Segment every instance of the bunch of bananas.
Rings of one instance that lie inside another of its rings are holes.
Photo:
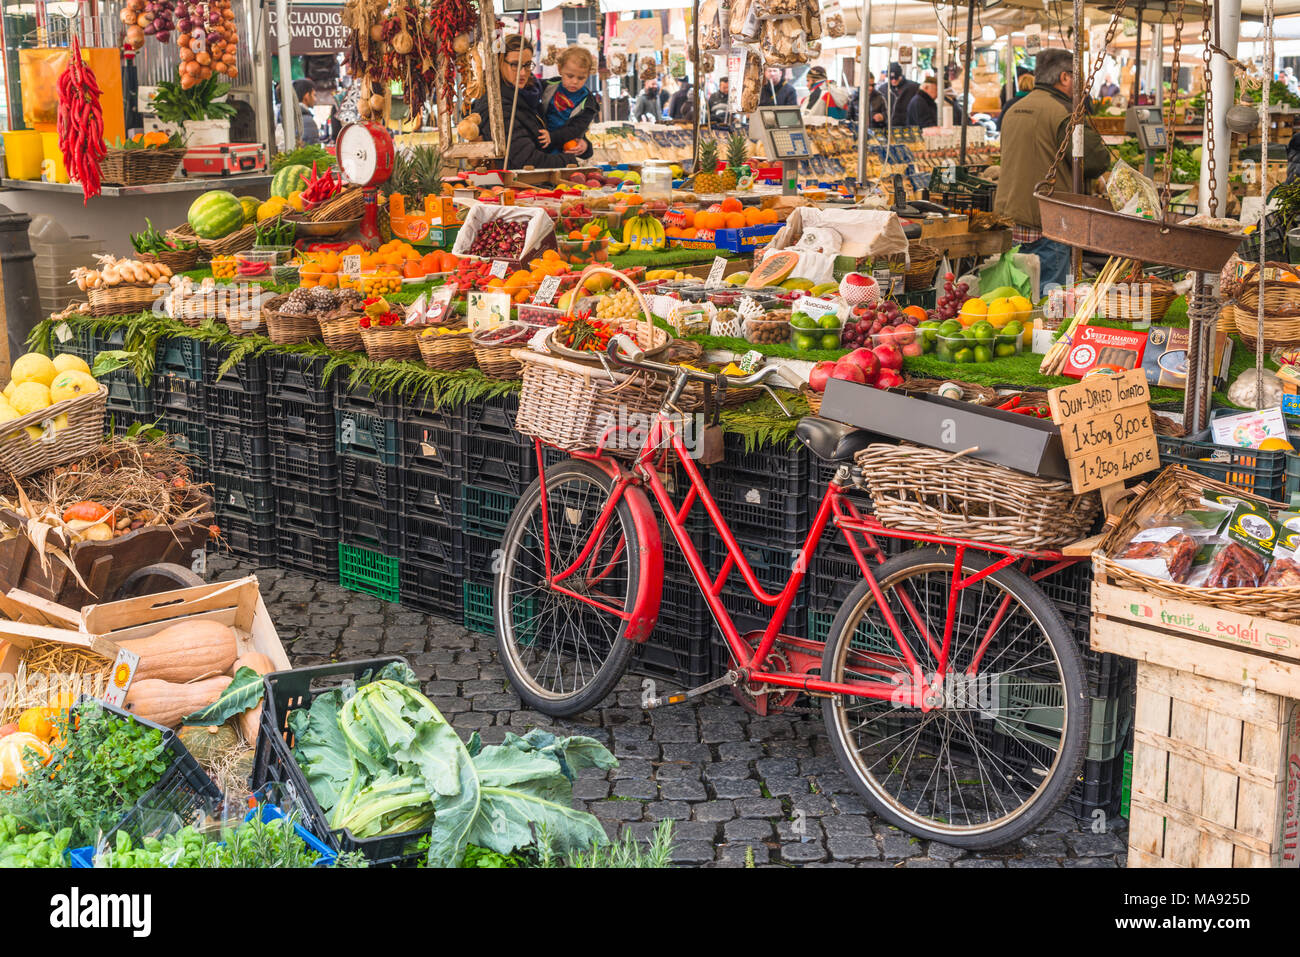
[[[663,269],[655,269],[647,271],[645,278],[648,281],[660,280],[673,281],[680,281],[686,278],[685,273],[679,270],[668,268]]]
[[[623,223],[622,241],[632,251],[649,251],[667,248],[664,224],[650,214],[639,214],[628,218]]]

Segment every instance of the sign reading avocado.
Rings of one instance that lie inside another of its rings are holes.
[[[1144,371],[1138,367],[1118,375],[1102,374],[1090,376],[1078,384],[1049,390],[1048,397],[1053,422],[1060,426],[1064,450],[1069,466],[1073,490],[1079,494],[1111,486],[1159,467],[1159,454],[1149,402],[1150,394]]]

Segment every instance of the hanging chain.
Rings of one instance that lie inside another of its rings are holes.
[[[1163,209],[1168,212],[1170,204],[1172,170],[1173,166],[1173,150],[1175,139],[1172,131],[1179,80],[1182,37],[1184,26],[1184,16],[1185,0],[1178,0],[1175,19],[1175,32],[1172,61],[1168,119],[1166,121],[1166,149],[1164,161],[1163,182],[1161,189],[1161,201]],[[1160,95],[1163,104],[1163,88]],[[1160,81],[1163,87],[1163,77]]]
[[[1090,90],[1105,60],[1104,54],[1094,57],[1094,64],[1083,88],[1084,95],[1080,96],[1071,113],[1069,133],[1064,137],[1055,157],[1042,183],[1047,183],[1046,196],[1054,193],[1057,171],[1072,141],[1074,128],[1084,122],[1086,92]],[[1127,0],[1118,0],[1102,46],[1102,54],[1111,45],[1120,22]],[[1077,85],[1079,74],[1079,64],[1073,64],[1072,72]],[[1081,23],[1075,23],[1076,30],[1083,28]]]
[[[1211,37],[1210,24],[1210,8],[1208,4],[1202,4],[1202,28],[1201,35],[1203,52],[1205,96],[1205,114],[1203,120],[1205,132],[1205,146],[1206,166],[1208,173],[1208,208],[1210,217],[1216,216],[1218,211],[1216,141],[1216,122],[1214,112],[1212,61],[1212,46],[1219,41],[1219,37]],[[1178,81],[1175,74],[1175,86]],[[1178,37],[1174,39],[1177,46]]]

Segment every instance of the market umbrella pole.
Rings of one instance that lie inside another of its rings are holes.
[[[871,26],[871,6],[869,0],[863,0],[860,40],[861,57],[859,83],[858,152],[857,176],[859,190],[867,179],[866,145],[867,131],[870,121],[870,87],[867,80],[869,72],[869,57]]]
[[[1085,73],[1083,63],[1083,47],[1084,9],[1083,0],[1073,0],[1075,25],[1073,72],[1073,105],[1072,116],[1077,117],[1081,115],[1081,105],[1085,92],[1081,80]],[[1076,195],[1082,195],[1084,190],[1082,156],[1083,150],[1083,126],[1081,121],[1071,127],[1072,147],[1072,178],[1073,190]],[[1082,248],[1074,247],[1072,254],[1072,260],[1074,281],[1078,282],[1082,274]]]
[[[962,99],[963,107],[969,107],[969,102],[967,95],[970,87],[973,47],[973,34],[975,2],[971,1],[968,5],[966,32],[964,52]],[[960,163],[963,167],[967,161],[967,128],[969,119],[965,114],[963,109],[961,128],[960,153]],[[1077,5],[1081,0],[1076,0]]]
[[[286,152],[294,149],[296,145],[297,102],[293,92],[292,81],[292,68],[290,48],[291,41],[289,19],[289,0],[276,0],[276,14],[279,27],[277,34],[277,50],[280,78],[281,119],[284,132],[284,148]]]

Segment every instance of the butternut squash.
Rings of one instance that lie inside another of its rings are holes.
[[[230,676],[222,675],[186,684],[175,683],[153,678],[133,680],[125,700],[126,709],[139,717],[165,727],[177,727],[185,716],[213,703],[233,680]]]
[[[259,702],[256,706],[236,716],[236,720],[245,744],[250,747],[255,747],[259,730],[263,703]],[[269,657],[262,653],[252,652],[238,658],[231,670],[232,674],[242,667],[249,667],[263,675],[276,671],[276,667]]]
[[[206,676],[226,674],[238,656],[238,637],[232,628],[219,622],[198,620],[182,622],[164,629],[151,636],[122,642],[127,649],[140,655],[141,660],[134,680],[149,679],[183,683]]]

